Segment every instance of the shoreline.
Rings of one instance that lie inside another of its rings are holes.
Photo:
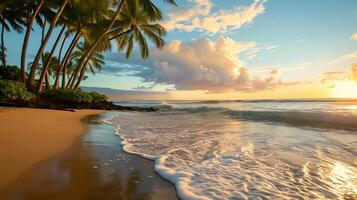
[[[162,169],[157,168],[156,164],[158,163],[156,162],[160,162],[160,158],[158,157],[151,156],[144,154],[136,152],[131,151],[126,148],[125,147],[127,143],[124,137],[120,133],[120,126],[111,122],[110,123],[111,118],[112,117],[101,120],[104,121],[102,122],[110,126],[114,127],[114,135],[119,138],[122,151],[128,154],[133,156],[137,156],[145,160],[149,161],[153,163],[153,171],[161,178],[165,181],[172,185],[174,188],[176,197],[180,200],[184,195],[179,189],[176,183],[171,179],[170,174],[166,171]]]
[[[25,108],[20,108],[0,107],[0,124],[1,128],[0,137],[1,137],[0,144],[1,148],[0,153],[0,171],[5,172],[0,174],[0,189],[9,184],[33,166],[42,161],[61,153],[70,147],[78,137],[85,133],[85,128],[81,121],[84,117],[105,112],[101,110],[77,110],[73,112],[53,110]]]
[[[121,141],[114,132],[115,130],[113,126],[103,122],[108,116],[112,116],[114,112],[108,112],[85,116],[81,122],[85,128],[85,134],[80,135],[65,151],[55,155],[36,164],[29,169],[14,181],[0,189],[0,198],[9,199],[66,199],[70,198],[81,199],[87,199],[91,197],[95,199],[171,199],[173,200],[178,199],[175,186],[164,179],[154,171],[154,162],[137,155],[134,155],[124,152],[121,145]]]

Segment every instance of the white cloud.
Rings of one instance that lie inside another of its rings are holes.
[[[280,72],[284,72],[300,70],[306,69],[306,66],[308,66],[312,64],[309,62],[303,62],[305,63],[291,64],[282,66],[280,65],[262,66],[258,66],[250,68],[253,69],[250,71],[259,73],[264,72],[268,72],[274,69],[276,69]]]
[[[129,60],[130,64],[137,67],[129,70],[135,71],[131,75],[143,78],[143,83],[150,84],[154,83],[173,86],[178,90],[205,90],[211,92],[218,92],[239,91],[250,92],[262,90],[273,89],[281,86],[293,84],[294,83],[285,83],[280,79],[278,70],[273,68],[259,76],[252,75],[250,71],[245,65],[241,58],[244,54],[257,47],[255,42],[249,42],[235,41],[229,38],[221,38],[216,41],[212,41],[208,39],[202,39],[190,42],[172,41],[167,44],[162,50],[154,50],[151,55],[147,60]],[[115,55],[116,59],[119,56]]]
[[[357,33],[354,33],[351,37],[352,38],[350,39],[357,40]]]
[[[277,45],[270,44],[266,45],[265,49],[266,47],[266,50],[272,50],[277,48],[279,46]]]
[[[342,56],[336,59],[330,61],[329,64],[335,64],[342,61],[347,60],[356,59],[357,57],[357,52],[351,52],[353,53],[349,53]]]
[[[188,32],[196,30],[203,31],[208,33],[213,34],[220,32],[226,32],[230,30],[234,30],[240,28],[242,25],[251,23],[256,16],[263,13],[265,9],[264,4],[267,0],[255,0],[251,5],[245,6],[238,6],[229,11],[225,10],[222,10],[215,12],[212,11],[213,5],[210,0],[190,0],[188,1],[194,4],[192,7],[173,11],[168,14],[168,20],[162,24],[169,30],[180,30]]]
[[[321,82],[326,82],[340,80],[352,80],[357,81],[357,64],[352,64],[350,69],[349,70],[339,71],[330,71],[323,74],[323,78],[322,78]]]

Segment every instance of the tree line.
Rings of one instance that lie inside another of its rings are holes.
[[[13,31],[24,34],[21,52],[21,80],[31,92],[41,93],[45,87],[52,90],[65,89],[78,89],[88,72],[95,73],[105,64],[103,53],[111,50],[114,43],[119,51],[124,51],[127,58],[131,56],[134,46],[138,45],[142,58],[147,58],[149,54],[149,45],[147,41],[151,41],[156,48],[162,48],[165,44],[164,37],[166,33],[165,28],[158,23],[163,19],[162,13],[152,0],[2,0],[0,4],[1,46],[0,55],[2,66],[6,66],[6,42],[4,38],[5,33]],[[41,40],[33,60],[28,61],[28,48],[36,23],[40,28]],[[176,6],[175,0],[161,0],[166,3]],[[49,43],[50,38],[54,41],[51,47]],[[58,34],[54,33],[57,28]]]

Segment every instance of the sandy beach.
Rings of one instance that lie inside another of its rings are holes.
[[[0,108],[0,147],[0,172],[0,189],[9,184],[24,173],[28,169],[35,164],[52,156],[62,152],[71,146],[71,145],[85,130],[80,120],[86,116],[103,112],[95,110],[82,110],[74,112],[39,109],[9,108]]]
[[[13,181],[0,189],[0,199],[5,199],[9,200],[16,199],[56,199],[60,200],[67,199],[149,199],[169,199],[173,200],[177,199],[176,192],[174,186],[157,175],[154,171],[154,163],[137,155],[128,154],[121,150],[120,140],[114,133],[114,126],[103,123],[104,120],[117,112],[108,112],[106,113],[86,116],[81,121],[83,127],[77,131],[85,129],[85,133],[80,136],[66,149],[62,152],[41,161],[33,165]],[[75,121],[79,122],[80,117],[72,115],[73,119],[79,117]],[[92,112],[83,112],[83,114],[92,114]],[[33,155],[39,152],[32,152]],[[63,143],[64,147],[68,143]],[[21,158],[17,163],[21,162]]]

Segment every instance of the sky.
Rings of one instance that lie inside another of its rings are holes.
[[[102,87],[130,91],[132,95],[124,98],[167,99],[192,100],[197,99],[260,99],[283,98],[346,98],[357,97],[357,16],[357,0],[177,0],[178,7],[169,6],[162,1],[154,0],[165,14],[165,21],[159,22],[167,28],[166,46],[160,50],[151,47],[149,59],[142,60],[136,52],[130,60],[125,59],[122,53],[115,50],[105,53],[106,63],[101,72],[88,78],[82,85],[89,87]],[[8,59],[10,64],[18,65],[22,40],[22,35],[12,33],[5,35],[8,49]],[[39,43],[40,31],[32,35],[29,52],[34,52]],[[141,95],[135,96],[135,91],[139,91]]]

